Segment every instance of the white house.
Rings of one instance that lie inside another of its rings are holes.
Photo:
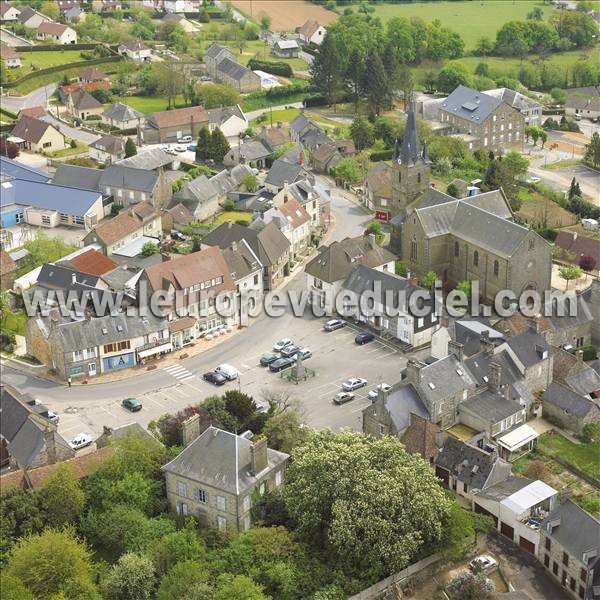
[[[49,40],[60,45],[77,44],[77,34],[75,30],[68,26],[63,24],[51,22],[43,22],[38,27],[36,36],[38,40]]]
[[[248,128],[248,121],[245,114],[239,105],[234,106],[210,109],[207,110],[209,121],[209,129],[211,132],[216,128],[220,128],[225,137],[236,137]]]
[[[12,47],[8,46],[4,44],[0,44],[0,56],[6,67],[11,68],[17,68],[21,66],[21,58],[18,52]]]
[[[315,20],[313,19],[309,19],[299,28],[298,33],[299,38],[303,43],[308,44],[312,43],[317,45],[321,44],[326,34],[326,29]]]
[[[21,11],[17,8],[11,4],[7,2],[2,2],[0,5],[0,19],[3,21],[14,21],[18,20],[18,17]]]
[[[119,45],[118,50],[119,54],[126,55],[129,59],[140,62],[149,62],[151,57],[151,49],[140,41],[133,40],[123,44]]]

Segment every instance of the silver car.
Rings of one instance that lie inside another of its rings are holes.
[[[363,378],[350,378],[342,382],[342,389],[345,391],[353,391],[367,385],[367,380]]]

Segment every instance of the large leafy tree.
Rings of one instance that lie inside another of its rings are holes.
[[[155,577],[154,569],[152,563],[148,557],[139,554],[129,553],[120,557],[117,563],[112,568],[105,583],[104,594],[105,600],[149,600],[154,589]]]
[[[211,135],[209,129],[206,127],[202,127],[199,132],[199,135],[196,147],[196,161],[203,161],[210,158],[210,153]]]
[[[129,157],[134,156],[137,154],[137,148],[134,141],[130,138],[128,136],[125,146],[125,158]]]
[[[359,152],[366,148],[370,147],[374,141],[375,134],[373,126],[367,119],[359,115],[357,115],[350,126],[350,136]]]
[[[592,136],[590,143],[585,146],[585,153],[584,160],[590,164],[595,168],[598,168],[600,165],[600,135],[596,131]]]
[[[213,590],[212,586],[209,582],[214,579],[207,566],[203,561],[184,560],[174,565],[162,579],[156,595],[157,600],[212,600],[212,594]]]
[[[368,54],[365,63],[365,82],[364,86],[366,91],[367,99],[369,106],[373,113],[379,115],[382,109],[386,108],[390,105],[392,92],[390,79],[378,52],[374,50]]]
[[[37,598],[43,600],[68,589],[76,588],[93,590],[91,578],[90,553],[85,543],[80,540],[69,530],[58,531],[53,529],[46,529],[42,533],[26,538],[22,538],[15,546],[8,562],[6,573],[20,580],[33,594]]]
[[[342,66],[338,49],[332,35],[327,33],[311,65],[310,70],[313,82],[326,99],[327,103],[330,105],[335,103],[342,79]]]
[[[263,592],[263,588],[247,576],[237,575],[236,576],[226,573],[224,573],[217,578],[217,588],[214,594],[214,600],[270,600]]]
[[[160,577],[168,572],[178,562],[194,560],[195,561],[200,561],[206,558],[206,546],[202,540],[198,535],[197,530],[192,526],[168,534],[151,542],[148,548],[148,553],[152,559],[156,571]]]
[[[393,438],[376,439],[349,432],[337,434],[325,431],[314,435],[306,444],[295,449],[289,470],[284,495],[289,513],[297,525],[298,533],[316,547],[326,551],[334,564],[349,575],[357,575],[369,579],[377,579],[399,570],[420,554],[438,548],[451,505],[428,465],[420,458],[406,453],[399,441]]]
[[[266,422],[263,432],[269,441],[269,447],[289,454],[293,448],[307,441],[311,434],[312,430],[308,427],[303,426],[302,417],[298,410],[292,408],[273,415]]]
[[[229,143],[220,128],[216,127],[212,132],[209,146],[210,152],[210,157],[216,162],[220,163],[230,149]]]
[[[40,492],[41,505],[45,513],[47,522],[51,526],[60,527],[77,522],[81,516],[85,503],[85,494],[78,480],[75,475],[74,468],[69,465],[63,464],[58,466],[54,472],[45,482]]]

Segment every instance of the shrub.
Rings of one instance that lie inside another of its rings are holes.
[[[596,258],[592,256],[586,255],[581,255],[579,262],[579,266],[585,271],[593,271],[596,266]]]
[[[264,61],[256,59],[251,59],[248,63],[248,68],[254,70],[261,70],[275,75],[279,75],[285,77],[290,77],[293,75],[293,71],[291,67],[288,63],[277,61]]]
[[[99,121],[103,118],[99,115],[95,114],[90,114],[84,119],[87,121]]]
[[[370,160],[374,162],[391,160],[393,156],[393,149],[388,149],[386,150],[376,151],[371,153],[369,156]]]
[[[549,241],[553,242],[556,238],[558,234],[558,230],[554,228],[547,226],[542,227],[534,229],[540,236]]]

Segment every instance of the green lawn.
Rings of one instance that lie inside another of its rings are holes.
[[[10,312],[3,316],[0,321],[2,329],[4,329],[18,335],[25,336],[25,325],[27,318],[27,316],[25,312],[14,313]]]
[[[599,480],[600,480],[600,449],[598,445],[588,444],[576,444],[561,435],[557,433],[551,434],[545,433],[538,438],[537,447],[539,451],[551,456],[558,456],[582,471]]]
[[[250,126],[258,126],[262,124],[269,123],[270,125],[271,117],[274,125],[276,122],[289,123],[299,114],[299,109],[295,108],[279,110],[264,113],[267,119],[267,120],[260,123],[255,119],[251,121]]]
[[[139,96],[126,96],[118,100],[143,113],[146,115],[156,112],[167,110],[168,106],[168,102],[166,98],[161,97]],[[176,106],[185,106],[183,97],[178,97],[176,100]]]
[[[215,227],[222,224],[222,223],[232,221],[230,222],[243,221],[249,223],[252,217],[251,213],[246,212],[234,211],[227,211],[222,213],[221,213],[213,220],[211,224]]]
[[[428,22],[439,19],[443,25],[459,33],[464,40],[466,50],[473,49],[478,39],[483,36],[487,36],[494,40],[497,30],[505,23],[512,20],[525,20],[527,15],[534,6],[541,6],[546,18],[554,9],[550,6],[544,5],[540,2],[509,0],[476,0],[465,2],[446,1],[438,2],[418,2],[402,4],[382,4],[374,5],[375,10],[374,15],[379,16],[384,23],[391,18],[397,16],[410,18],[414,16],[419,17]]]
[[[70,156],[80,154],[87,153],[88,149],[88,145],[81,142],[77,142],[77,147],[73,148],[69,146],[61,150],[50,152],[44,153],[48,156],[52,158],[58,158]]]
[[[81,50],[57,50],[53,51],[33,52],[20,52],[22,67],[14,72],[20,77],[30,72],[35,68],[42,69],[85,60],[81,56]]]

